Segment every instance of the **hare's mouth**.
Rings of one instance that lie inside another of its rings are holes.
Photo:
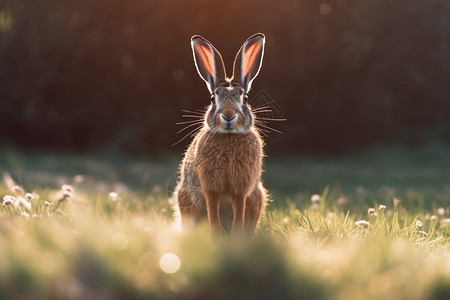
[[[243,129],[242,127],[236,128],[224,128],[218,127],[218,128],[217,132],[222,133],[234,134],[238,134],[245,133],[244,127]]]
[[[217,126],[220,132],[227,133],[237,133],[242,131],[242,127],[238,124],[236,124],[236,121],[232,120],[230,121],[222,121],[218,124],[217,125],[219,126]]]

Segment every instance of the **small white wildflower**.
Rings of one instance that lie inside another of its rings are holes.
[[[14,203],[15,199],[14,197],[10,195],[7,195],[3,197],[3,201],[2,204],[5,205],[9,205]]]
[[[108,196],[109,196],[109,200],[113,202],[121,201],[120,200],[118,193],[114,192],[110,192]]]
[[[311,196],[311,203],[314,204],[319,204],[321,200],[321,196],[317,194],[315,194]]]
[[[370,225],[370,223],[364,220],[360,220],[355,223],[358,226],[362,228],[368,228]]]
[[[416,226],[417,228],[421,228],[422,226],[422,222],[420,220],[416,220]]]
[[[57,197],[57,207],[63,204],[66,204],[70,202],[74,196],[73,194],[74,192],[74,188],[70,185],[64,184],[66,185],[62,185],[61,189],[62,190],[58,192]]]
[[[73,193],[74,192],[74,188],[70,185],[65,184],[63,185],[62,185],[61,189],[63,192],[66,191],[70,193]]]
[[[430,217],[430,221],[432,222],[436,222],[438,219],[439,218],[435,215],[433,215]]]
[[[368,215],[375,216],[376,216],[375,208],[369,208],[368,211]]]
[[[386,208],[386,206],[384,205],[379,205],[379,209],[382,213]]]
[[[417,234],[423,237],[426,237],[428,234],[426,232],[422,231],[418,231]]]
[[[437,212],[440,217],[443,217],[445,214],[445,209],[441,207],[437,209]]]
[[[32,201],[34,199],[34,195],[30,193],[28,193],[25,195],[25,199],[29,201]]]
[[[22,196],[18,196],[16,199],[15,203],[14,201],[14,206],[15,206],[20,209],[31,209],[31,202],[30,202],[23,197]]]

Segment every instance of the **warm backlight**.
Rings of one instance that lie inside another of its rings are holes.
[[[213,52],[207,47],[203,45],[198,45],[197,48],[197,53],[198,53],[203,64],[208,73],[212,76],[213,76],[213,60],[214,62]]]
[[[244,78],[248,74],[251,68],[255,62],[255,60],[259,51],[261,47],[259,44],[254,44],[244,50],[244,64],[243,68],[244,72],[243,71]]]

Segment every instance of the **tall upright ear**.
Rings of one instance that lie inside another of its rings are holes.
[[[234,81],[242,85],[247,92],[250,90],[252,81],[256,78],[262,65],[263,55],[264,53],[265,37],[262,33],[257,33],[247,39],[240,49],[237,54],[234,62],[233,73],[233,81]]]
[[[212,45],[212,44],[202,37],[198,35],[196,35],[191,38],[191,44],[195,63],[198,73],[202,79],[206,82],[210,93],[213,93],[214,89],[219,85],[226,82],[226,74],[224,65],[223,60],[221,55]]]

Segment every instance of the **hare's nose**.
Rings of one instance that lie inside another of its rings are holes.
[[[220,114],[220,117],[223,122],[230,122],[234,120],[236,117],[237,119],[237,114],[231,115]]]
[[[220,119],[222,123],[227,129],[234,128],[236,125],[238,118],[237,114],[229,115],[231,114],[220,114]]]

